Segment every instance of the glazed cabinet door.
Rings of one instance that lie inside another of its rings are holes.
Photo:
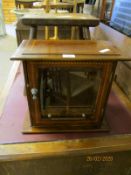
[[[51,129],[61,128],[65,128],[65,130],[72,130],[78,129],[82,130],[99,126],[103,117],[104,109],[112,79],[114,68],[114,64],[111,62],[49,62],[37,62],[26,62],[26,69],[28,80],[27,94],[29,103],[29,108],[31,117],[32,125],[35,126],[40,126]]]

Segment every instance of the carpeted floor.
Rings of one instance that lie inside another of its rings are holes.
[[[14,83],[11,89],[8,97],[6,103],[3,113],[0,119],[0,143],[17,143],[24,142],[45,141],[50,141],[64,139],[74,139],[92,137],[96,137],[111,135],[127,134],[131,134],[131,112],[127,110],[113,91],[111,91],[108,101],[108,103],[105,116],[106,116],[108,123],[110,127],[110,131],[109,132],[97,133],[85,133],[87,132],[82,133],[78,133],[52,134],[22,134],[23,125],[26,111],[27,111],[28,107],[26,98],[23,94],[24,84],[23,71],[20,69],[16,76]]]

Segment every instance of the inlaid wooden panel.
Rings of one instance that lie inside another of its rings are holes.
[[[19,48],[17,49],[15,54],[13,55],[11,59],[14,60],[62,60],[67,60],[66,58],[71,61],[82,60],[91,60],[89,61],[98,60],[102,60],[106,61],[113,60],[130,60],[130,58],[123,55],[121,53],[114,45],[107,41],[98,41],[78,40],[68,40],[64,41],[62,40],[52,41],[34,40],[31,40],[27,41],[23,41]],[[66,54],[65,58],[64,54]]]

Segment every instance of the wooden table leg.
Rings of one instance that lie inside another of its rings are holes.
[[[85,39],[86,39],[90,40],[91,38],[89,27],[84,27]]]
[[[33,39],[37,38],[37,26],[30,26],[30,28],[29,39]]]
[[[82,40],[84,39],[83,32],[83,27],[81,25],[79,28],[79,39],[83,39]]]
[[[83,40],[83,39],[87,39],[90,40],[91,39],[89,27],[84,27],[80,26],[79,29],[79,38]]]

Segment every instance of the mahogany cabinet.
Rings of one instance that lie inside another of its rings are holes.
[[[31,123],[33,127],[43,127],[45,130],[45,132],[52,132],[57,131],[57,132],[80,131],[99,128],[101,127],[104,116],[107,101],[110,90],[115,69],[118,60],[126,60],[126,58],[122,56],[115,46],[110,43],[106,41],[66,40],[47,41],[41,40],[29,40],[27,41],[23,41],[12,58],[12,60],[21,60],[24,68],[25,82],[27,94]]]

